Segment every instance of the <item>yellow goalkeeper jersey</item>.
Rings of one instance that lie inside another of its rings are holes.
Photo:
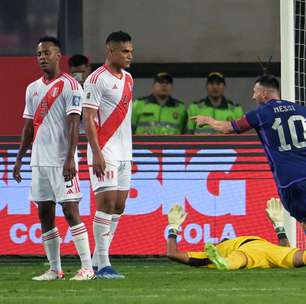
[[[257,236],[241,236],[232,239],[226,240],[216,245],[216,249],[217,248],[220,255],[225,257],[229,255],[232,251],[237,250],[238,250],[241,245],[253,240],[259,240],[263,239]],[[189,251],[191,252],[187,252],[189,258],[199,259],[203,259],[207,258],[207,256],[205,252],[195,252]]]
[[[258,268],[264,269],[265,268],[290,268],[294,267],[293,260],[294,254],[300,249],[289,247],[284,247],[273,244],[264,239],[257,236],[242,236],[233,239],[227,240],[216,245],[216,247],[220,255],[224,257],[229,257],[233,251],[239,251],[244,253],[247,257],[248,261],[245,267],[249,269]],[[195,260],[209,260],[205,252],[187,252],[189,258]],[[210,264],[206,263],[208,264],[202,266],[207,266],[210,268],[215,268],[214,264]],[[193,263],[196,265],[196,262]]]

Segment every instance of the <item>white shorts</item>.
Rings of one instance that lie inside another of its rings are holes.
[[[90,178],[91,182],[92,188],[95,193],[116,190],[123,191],[127,191],[130,189],[131,177],[131,161],[106,161],[106,165],[105,174],[103,177],[98,179],[97,177],[93,172],[93,168],[89,167]]]
[[[80,191],[80,187],[78,175],[77,175],[70,181],[66,182],[63,175],[63,167],[43,167],[32,167],[32,179],[30,195],[30,200],[37,202],[44,201],[64,202],[67,201],[81,201],[82,195]]]

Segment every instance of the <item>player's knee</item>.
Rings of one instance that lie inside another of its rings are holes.
[[[124,210],[124,206],[119,206],[121,207],[116,206],[113,211],[113,214],[123,214]]]
[[[41,223],[43,227],[49,227],[54,226],[55,220],[55,216],[52,211],[53,210],[49,211],[48,209],[44,208],[39,208],[39,218]]]
[[[73,208],[69,207],[71,206],[64,205],[62,209],[63,209],[63,211],[65,218],[70,225],[70,226],[73,225],[77,224],[79,221],[79,215],[77,211]]]

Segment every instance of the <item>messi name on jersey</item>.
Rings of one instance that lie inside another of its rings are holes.
[[[279,105],[281,106],[273,107],[274,113],[279,113],[291,111],[295,111],[296,110],[294,106],[295,105]]]

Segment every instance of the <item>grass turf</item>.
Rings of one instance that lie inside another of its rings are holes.
[[[69,281],[67,278],[71,277],[77,269],[78,261],[63,261],[63,267],[66,275],[66,281],[38,282],[31,281],[31,277],[41,273],[47,268],[41,260],[28,262],[12,261],[12,260],[0,263],[0,303],[36,304],[61,303],[69,303],[73,304],[84,303],[138,303],[236,303],[271,303],[275,304],[290,303],[306,303],[306,268],[283,270],[279,269],[257,270],[244,270],[229,272],[222,272],[215,270],[197,269],[169,262],[162,258],[146,260],[130,259],[115,259],[113,263],[116,269],[126,275],[126,279],[114,281],[104,280],[98,280],[82,282]]]

